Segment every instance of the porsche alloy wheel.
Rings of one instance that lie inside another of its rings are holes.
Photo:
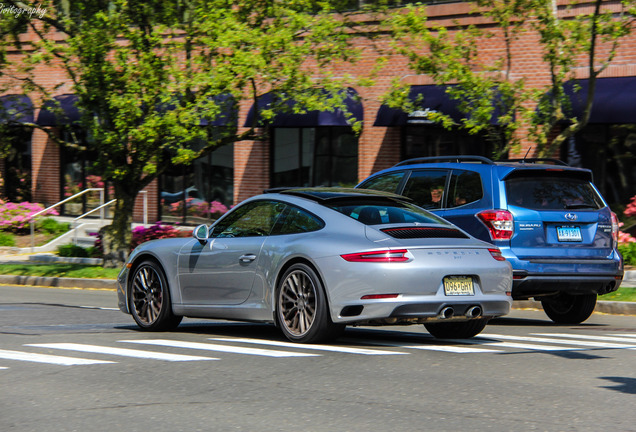
[[[178,327],[182,317],[173,315],[171,307],[170,297],[164,273],[162,269],[154,261],[145,261],[140,266],[135,269],[134,275],[131,280],[130,295],[130,307],[133,318],[141,329],[155,331],[172,329]]]
[[[304,264],[294,264],[286,271],[279,284],[277,306],[278,323],[286,337],[291,341],[309,343],[321,341],[335,337],[345,326],[333,324],[329,316],[327,301],[320,281],[313,269]]]

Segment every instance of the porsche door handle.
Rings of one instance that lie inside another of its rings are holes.
[[[256,255],[252,254],[247,254],[239,257],[239,261],[242,263],[249,263],[255,260],[256,259]]]

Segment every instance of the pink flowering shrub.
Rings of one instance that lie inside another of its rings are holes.
[[[619,240],[618,249],[623,257],[625,265],[636,265],[636,239],[632,236],[630,234],[619,231]],[[636,217],[636,196],[631,198],[631,199],[624,212],[624,215],[628,217]],[[623,223],[619,226],[622,227]]]
[[[186,213],[191,216],[206,218],[209,216],[213,219],[217,219],[227,212],[230,209],[222,203],[218,201],[214,201],[210,203],[203,201],[197,200],[194,198],[186,198],[185,203],[187,208]],[[183,210],[184,200],[169,204],[167,211],[171,214],[169,215],[178,216],[183,215]]]
[[[105,188],[105,183],[101,176],[93,175],[86,175],[86,185],[82,182],[74,183],[69,175],[66,175],[65,180],[64,193],[65,197],[69,197],[78,193],[85,189],[94,188]],[[114,196],[114,190],[113,186],[108,186],[108,193],[110,197]]]
[[[31,216],[44,209],[40,204],[27,202],[17,203],[8,202],[0,204],[0,230],[17,232],[28,228]],[[54,208],[38,216],[55,216],[59,214]]]
[[[633,197],[632,197],[624,212],[625,216],[632,217],[636,217],[636,196],[635,196]]]
[[[180,230],[170,225],[164,225],[160,220],[153,225],[147,228],[142,226],[134,228],[132,232],[131,250],[132,250],[139,245],[147,241],[158,239],[178,237],[188,237],[192,235],[192,232],[187,230]]]

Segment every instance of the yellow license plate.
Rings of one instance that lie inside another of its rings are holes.
[[[466,276],[446,276],[443,280],[445,295],[450,296],[455,296],[474,295],[474,288],[473,281],[472,277]]]

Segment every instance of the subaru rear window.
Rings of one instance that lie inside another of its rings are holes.
[[[413,223],[436,224],[450,225],[447,221],[429,212],[414,205],[390,201],[351,200],[346,202],[340,202],[329,205],[329,207],[366,225],[398,224],[403,223]]]
[[[553,177],[526,177],[510,179],[506,181],[507,204],[535,210],[568,210],[584,209],[597,210],[605,206],[600,196],[589,182],[577,179]]]

